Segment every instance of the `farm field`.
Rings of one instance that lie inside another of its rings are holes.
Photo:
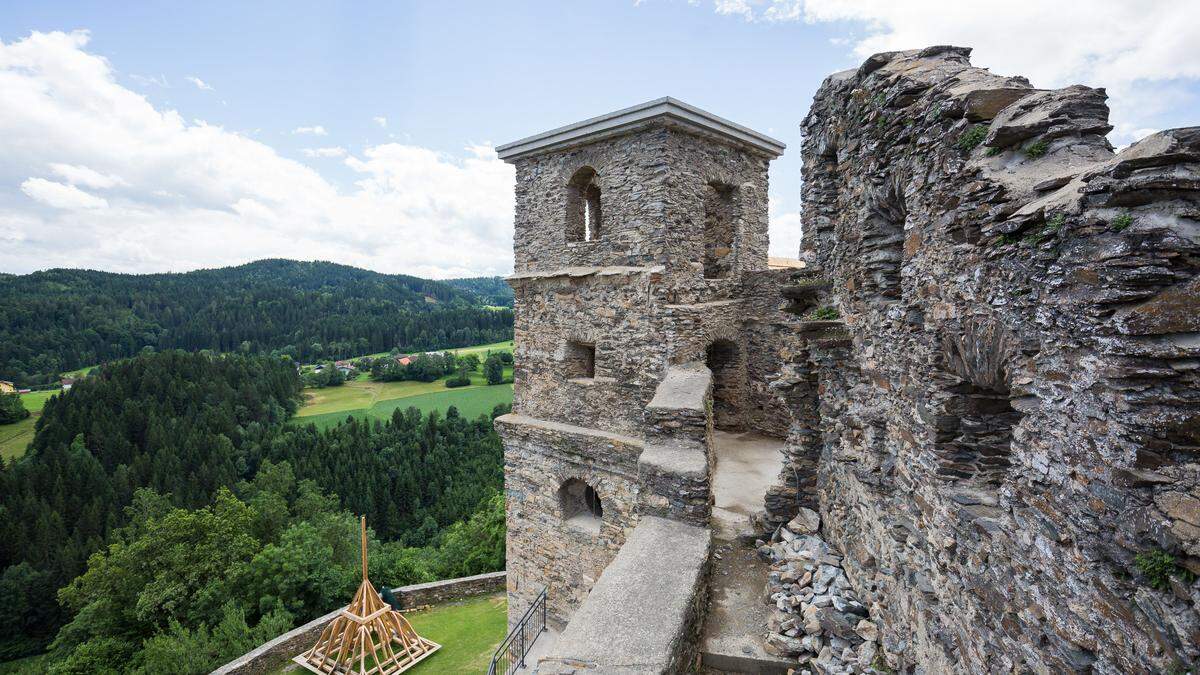
[[[294,418],[294,422],[304,424],[312,423],[322,430],[334,426],[351,416],[361,419],[389,420],[394,410],[415,407],[423,413],[438,410],[443,413],[451,406],[455,406],[462,417],[473,418],[492,411],[497,404],[511,404],[513,395],[512,383],[490,386],[475,386],[452,389],[443,388],[437,392],[380,401],[367,409],[352,409]]]
[[[14,424],[0,426],[0,456],[6,461],[23,455],[28,444],[33,438],[35,424],[47,400],[52,396],[58,394],[60,390],[47,390],[21,394],[22,401],[27,409],[32,413],[30,417]]]

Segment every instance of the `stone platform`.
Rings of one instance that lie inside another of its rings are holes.
[[[751,516],[763,511],[766,492],[775,482],[783,465],[785,441],[752,432],[739,433],[716,430],[713,438],[716,460],[712,484],[714,503],[711,520],[714,537],[717,541],[751,540],[761,533],[755,532],[751,524]]]

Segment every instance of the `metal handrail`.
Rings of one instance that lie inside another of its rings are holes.
[[[494,654],[488,669],[488,675],[497,675],[501,672],[505,675],[512,675],[516,670],[525,666],[525,658],[537,637],[546,630],[546,622],[547,612],[546,605],[548,589],[544,587],[518,622],[501,643]]]

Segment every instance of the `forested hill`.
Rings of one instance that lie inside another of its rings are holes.
[[[371,560],[373,580],[393,586],[504,569],[504,528],[502,448],[491,419],[509,409],[501,405],[491,415],[467,420],[453,408],[423,416],[414,409],[394,411],[389,421],[349,422],[327,430],[283,424],[296,410],[301,391],[300,375],[286,359],[256,355],[191,353],[169,350],[109,363],[47,402],[27,454],[0,466],[0,662],[50,648],[50,673],[202,673],[257,644],[334,608],[353,592],[358,578],[357,515],[364,515],[379,538]]]
[[[511,294],[502,280],[485,278],[441,282],[403,275],[389,275],[327,262],[306,262],[272,259],[234,267],[170,274],[127,275],[87,270],[58,269],[23,275],[0,275],[0,378],[30,385],[53,381],[62,372],[136,354],[146,347],[284,354],[302,361],[342,358],[396,349],[409,351],[447,348],[506,340],[512,337],[512,313],[495,306],[511,305]]]

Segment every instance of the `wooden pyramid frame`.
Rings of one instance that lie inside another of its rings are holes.
[[[325,627],[315,645],[308,651],[293,658],[294,662],[319,675],[394,675],[407,670],[439,649],[442,646],[419,636],[405,617],[385,603],[369,581],[367,575],[367,544],[365,518],[360,519],[363,579],[351,603]]]

